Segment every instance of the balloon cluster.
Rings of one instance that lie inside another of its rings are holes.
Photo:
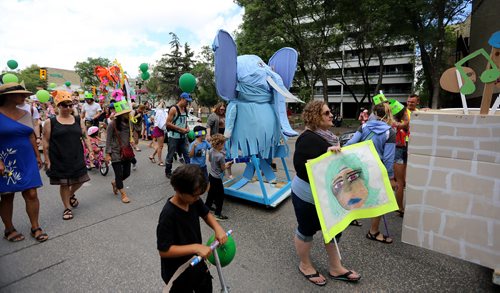
[[[142,73],[141,74],[141,79],[145,81],[146,80],[150,78],[150,73],[148,71],[149,68],[147,63],[142,63],[141,65],[140,63],[139,69],[140,69]]]

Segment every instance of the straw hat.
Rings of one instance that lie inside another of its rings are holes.
[[[72,97],[70,93],[66,91],[54,91],[50,94],[54,97],[54,101],[56,105],[57,107],[61,102],[68,101],[72,102]]]
[[[0,85],[0,96],[2,96],[10,94],[23,94],[27,97],[28,96],[33,95],[33,93],[29,91],[27,91],[25,87],[21,84],[14,82],[10,82],[12,83],[6,83],[2,85]]]

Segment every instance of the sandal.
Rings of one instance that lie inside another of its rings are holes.
[[[315,271],[315,273],[307,275],[300,270],[300,268],[298,268],[299,272],[310,282],[318,286],[325,286],[326,284],[326,279],[322,282],[316,282],[312,280],[312,278],[316,278],[320,277],[320,275],[318,271]]]
[[[356,282],[360,280],[361,278],[360,274],[357,278],[350,278],[348,277],[354,273],[351,271],[349,271],[344,274],[337,276],[335,276],[329,273],[329,275],[333,280],[337,280],[349,282]]]
[[[21,241],[25,239],[24,235],[23,235],[15,230],[17,229],[14,229],[10,230],[5,230],[4,233],[4,238],[9,241],[12,242],[16,242]]]
[[[31,229],[31,236],[36,240],[39,242],[43,242],[47,240],[49,238],[47,234],[42,231],[41,227],[37,227],[39,228]],[[36,236],[35,236],[37,231],[43,232]]]
[[[64,219],[62,220],[69,220],[73,219],[73,217],[72,210],[68,208],[64,210],[62,218]]]
[[[369,230],[367,234],[366,233],[366,238],[370,240],[377,241],[386,244],[392,244],[393,242],[393,240],[389,241],[387,240],[389,237],[385,235],[382,234],[383,238],[381,241],[381,239],[377,239],[377,237],[380,233],[380,231],[376,232],[375,234],[371,234]]]
[[[70,203],[71,207],[75,208],[79,205],[79,201],[76,198],[74,193],[70,198],[69,201],[70,199]]]
[[[154,157],[149,157],[149,159],[151,162],[152,163],[156,163],[156,161]]]
[[[161,166],[165,166],[165,165],[163,162],[159,162],[158,165]]]
[[[355,226],[362,226],[362,223],[357,220],[353,220],[350,224],[350,225]]]

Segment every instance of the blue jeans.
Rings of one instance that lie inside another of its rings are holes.
[[[186,139],[184,138],[174,138],[168,137],[168,152],[166,157],[165,172],[166,175],[170,175],[172,172],[172,167],[174,154],[177,152],[179,156],[183,156],[186,164],[189,164],[190,161],[189,156],[186,145]]]

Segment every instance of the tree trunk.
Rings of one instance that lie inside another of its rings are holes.
[[[321,80],[322,78],[323,95],[324,102],[328,105],[328,81],[327,77],[325,73],[324,74],[323,72]]]

